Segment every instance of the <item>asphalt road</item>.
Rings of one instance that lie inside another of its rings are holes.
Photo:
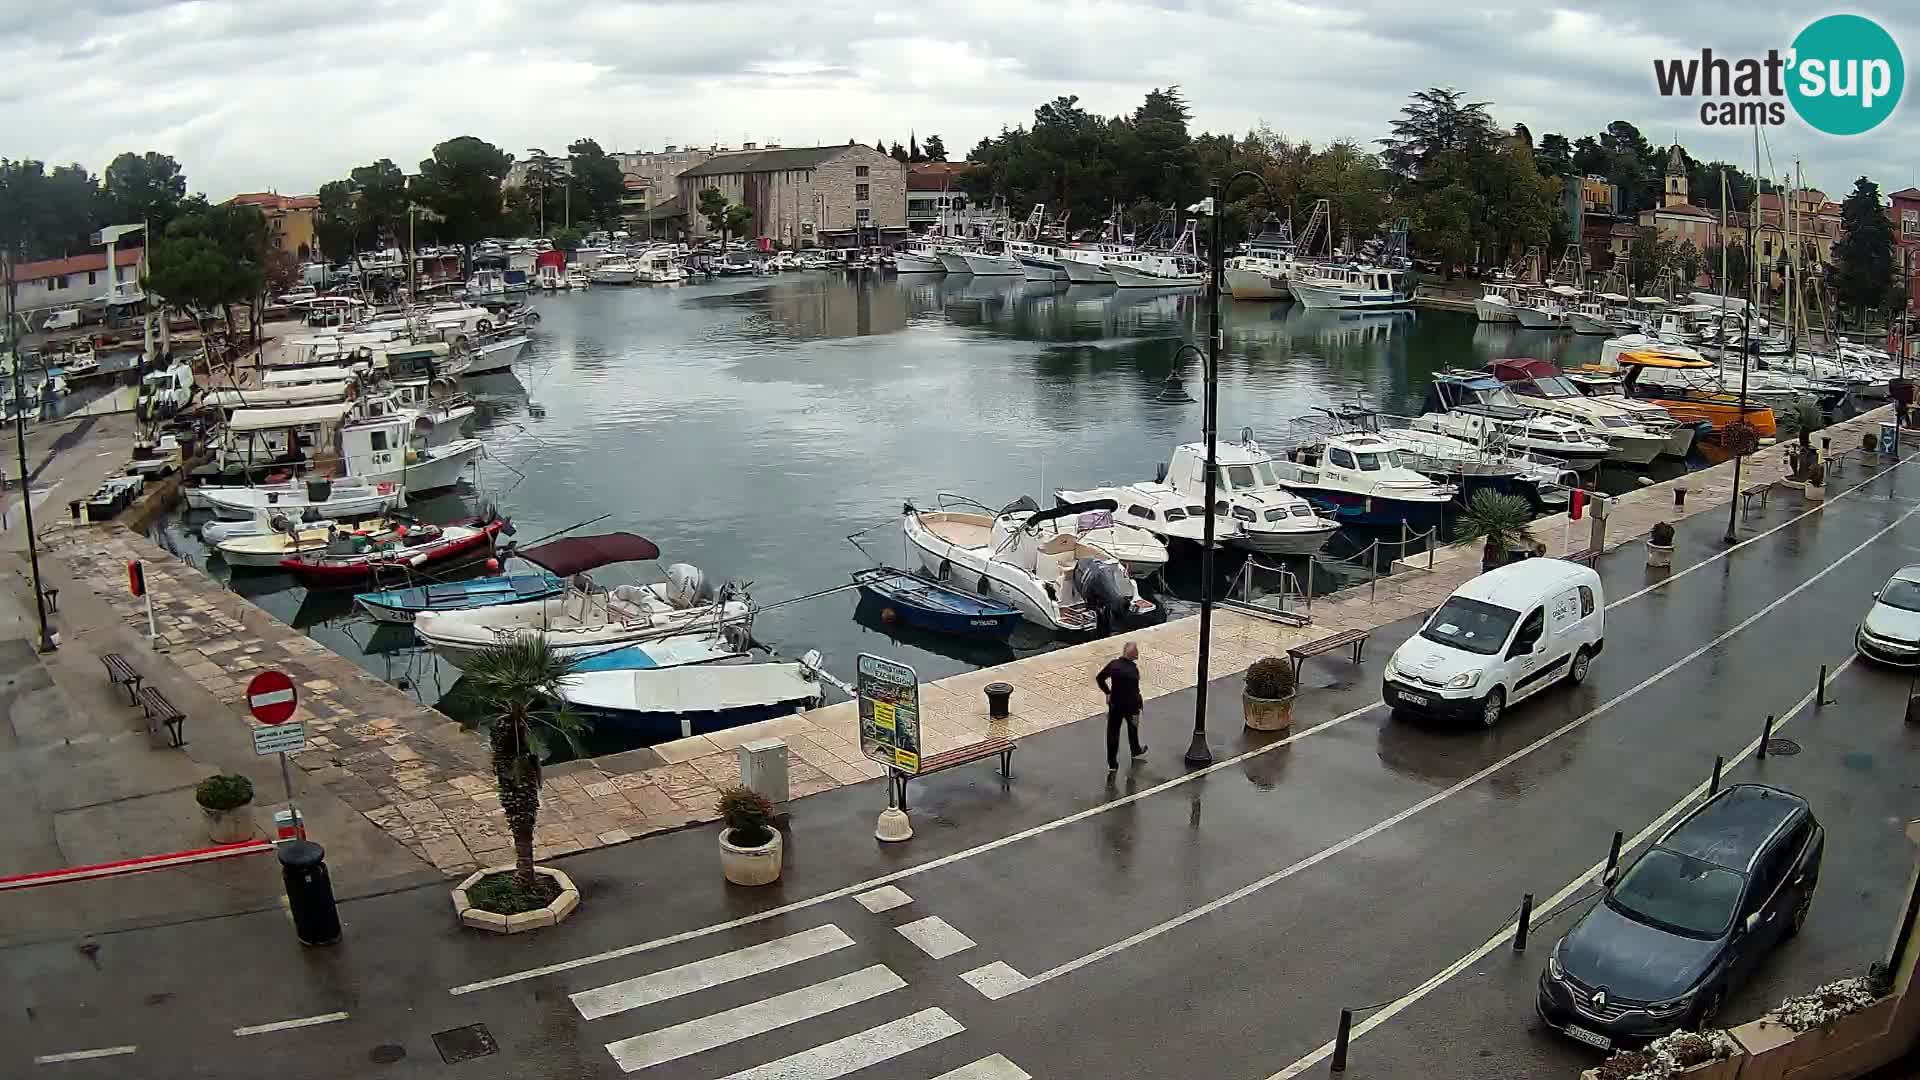
[[[1316,1057],[1342,1007],[1367,1007],[1348,1076],[1572,1076],[1594,1056],[1541,1029],[1531,1010],[1532,983],[1616,828],[1631,837],[1676,809],[1707,780],[1716,754],[1734,761],[1730,779],[1758,778],[1806,793],[1829,829],[1826,872],[1806,931],[1727,1004],[1730,1021],[1754,1016],[1784,993],[1860,970],[1884,948],[1912,861],[1904,838],[1920,736],[1899,721],[1907,678],[1851,662],[1818,712],[1810,706],[1818,665],[1848,662],[1855,622],[1888,572],[1919,557],[1920,507],[1882,479],[1804,519],[1789,495],[1748,523],[1753,541],[1722,558],[1717,514],[1683,525],[1674,575],[1651,579],[1636,547],[1601,560],[1609,604],[1607,648],[1584,687],[1554,689],[1516,707],[1496,730],[1392,721],[1376,703],[1380,666],[1411,622],[1378,631],[1362,667],[1334,657],[1311,660],[1293,737],[1252,741],[1239,730],[1235,694],[1213,694],[1214,769],[1189,775],[1180,764],[1192,699],[1180,694],[1148,710],[1149,758],[1107,776],[1096,721],[1026,739],[1009,785],[986,765],[916,783],[913,842],[886,848],[870,839],[881,788],[866,784],[797,803],[784,883],[746,895],[719,884],[712,829],[691,830],[561,861],[585,892],[584,912],[557,931],[497,941],[457,929],[437,888],[362,899],[346,905],[347,939],[333,949],[302,949],[279,912],[207,920],[77,941],[49,941],[0,952],[0,985],[17,1007],[0,1019],[0,1044],[27,1075],[607,1077],[887,1077],[1109,1077],[1267,1077],[1326,1069]],[[1525,892],[1576,901],[1544,913],[1526,955],[1496,941]],[[1746,755],[1770,713],[1802,751],[1760,762]],[[484,1024],[492,1052],[450,1067],[452,1031]],[[42,1056],[129,1048],[124,1054],[33,1065]],[[872,890],[889,884],[908,898],[888,910]],[[236,1034],[261,1025],[319,1018],[310,1026]]]

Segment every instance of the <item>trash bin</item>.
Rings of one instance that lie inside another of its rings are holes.
[[[984,689],[989,705],[989,714],[991,719],[1006,719],[1010,714],[1010,698],[1014,688],[1011,684],[1004,682],[995,682],[986,685]]]
[[[291,840],[278,845],[277,854],[280,862],[291,915],[298,939],[305,945],[323,945],[338,942],[341,927],[327,869],[324,863],[324,849],[319,845],[305,840]]]

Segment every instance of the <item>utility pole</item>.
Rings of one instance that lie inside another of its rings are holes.
[[[25,428],[22,381],[23,362],[20,350],[18,328],[15,320],[17,285],[15,270],[15,252],[8,250],[0,254],[6,276],[6,332],[11,354],[16,443],[19,471],[19,488],[22,500],[39,631],[39,652],[52,652],[57,646],[49,631],[47,619],[46,598],[39,567],[24,435]],[[112,287],[114,267],[108,266],[110,291]]]

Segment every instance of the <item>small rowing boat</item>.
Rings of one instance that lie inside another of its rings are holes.
[[[921,578],[906,571],[888,567],[875,567],[856,571],[851,575],[862,594],[884,605],[881,618],[886,621],[889,610],[900,623],[934,632],[999,640],[1006,640],[1022,620],[1018,610],[989,596],[980,596]]]
[[[397,526],[391,531],[377,535],[334,533],[323,548],[305,551],[280,561],[280,567],[312,586],[345,585],[359,582],[388,570],[409,570],[468,557],[490,549],[494,537],[507,527],[504,519],[441,527],[431,525]]]
[[[502,604],[536,600],[559,594],[565,589],[565,581],[550,573],[487,576],[466,581],[435,583],[398,589],[361,593],[354,597],[355,603],[378,622],[411,624],[416,614],[432,611],[465,611]]]

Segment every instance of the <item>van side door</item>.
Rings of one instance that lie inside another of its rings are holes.
[[[1581,632],[1582,605],[1579,590],[1570,586],[1552,595],[1547,604],[1547,639],[1549,646],[1547,661],[1554,668],[1551,677],[1556,677],[1570,670],[1573,656],[1583,636]]]
[[[1544,606],[1535,606],[1522,620],[1503,657],[1504,677],[1502,681],[1511,687],[1510,700],[1517,700],[1538,688],[1546,666],[1548,647],[1546,640],[1546,614]]]

